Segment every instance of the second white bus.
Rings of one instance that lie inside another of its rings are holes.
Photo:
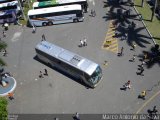
[[[77,5],[77,4],[75,5],[70,5],[54,7],[44,8],[40,9],[30,10],[28,12],[28,17],[29,23],[33,26],[45,26],[49,25],[65,23],[74,22],[79,22],[84,20],[84,17],[81,5]]]

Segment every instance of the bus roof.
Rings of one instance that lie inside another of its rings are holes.
[[[12,9],[13,10],[6,10],[0,11],[0,16],[6,15],[9,14],[16,14],[16,10]]]
[[[89,75],[93,75],[92,74],[95,70],[97,67],[99,65],[94,62],[87,59],[76,54],[71,52],[56,45],[50,43],[46,41],[43,41],[39,43],[36,47],[36,49],[37,49],[44,52],[45,53],[47,53],[49,55],[59,59],[62,61],[64,61],[66,63],[70,64],[71,66],[75,66],[74,67],[83,71]]]
[[[83,2],[87,2],[87,0],[52,0],[48,1],[36,2],[33,3],[33,8],[38,7],[51,5],[55,5],[58,4],[56,5],[61,4],[70,3]]]
[[[0,8],[11,6],[17,5],[18,3],[18,1],[11,1],[13,2],[8,2],[2,3],[0,4]]]
[[[77,10],[82,10],[81,5],[80,5],[74,4],[76,5],[69,5],[61,6],[53,7],[38,9],[33,9],[28,11],[28,16],[33,15],[44,14],[49,13],[62,11]]]

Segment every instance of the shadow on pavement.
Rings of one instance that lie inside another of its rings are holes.
[[[160,40],[160,38],[156,37],[152,37],[155,38],[153,39]]]
[[[114,27],[115,25],[116,33],[114,37],[120,38],[122,40],[121,38],[123,37],[127,38],[125,39],[128,45],[131,46],[135,43],[139,46],[144,48],[147,46],[144,44],[151,44],[150,42],[151,38],[146,35],[141,34],[141,30],[142,31],[146,29],[145,27],[139,27],[133,22],[137,22],[135,20],[141,21],[140,20],[142,19],[138,19],[140,15],[141,14],[135,14],[134,9],[130,9],[130,7],[127,9],[125,8],[126,4],[128,6],[131,6],[131,4],[126,2],[119,3],[119,0],[113,1],[114,0],[110,0],[106,1],[102,1],[104,2],[104,7],[110,7],[110,11],[102,18],[106,20],[104,21],[113,20],[114,24],[113,22]],[[136,25],[133,27],[128,27],[132,24],[130,23],[134,23]]]

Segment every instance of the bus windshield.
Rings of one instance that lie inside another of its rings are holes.
[[[99,83],[98,82],[102,77],[102,69],[100,67],[99,65],[91,76],[92,77],[88,80],[93,84]]]

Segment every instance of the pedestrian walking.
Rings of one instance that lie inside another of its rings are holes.
[[[8,23],[4,23],[4,30],[7,31],[9,27],[9,24]]]
[[[7,56],[7,52],[6,49],[4,49],[3,54],[3,56]]]
[[[158,110],[157,111],[156,106],[154,106],[152,112],[152,113],[157,114]]]
[[[40,73],[39,78],[43,78],[43,75],[41,70]]]
[[[131,45],[132,49],[131,50],[135,51],[136,45],[137,44],[133,44]]]
[[[131,83],[129,79],[126,84],[125,82],[125,87],[129,89],[131,88]]]
[[[83,46],[87,46],[87,39],[85,37],[83,40]]]
[[[32,30],[33,28],[32,33],[34,33],[36,32],[36,28],[33,24],[33,26]]]
[[[95,10],[91,9],[91,16],[94,17],[96,16],[96,14]]]
[[[6,31],[3,31],[3,37],[6,37]]]
[[[127,89],[131,89],[131,81],[129,80],[123,85],[123,87],[119,89],[121,90],[125,90],[126,92]]]
[[[123,54],[123,52],[124,48],[122,47],[121,46],[120,56],[124,55]]]
[[[104,65],[107,65],[108,63],[109,62],[105,60],[104,63]]]
[[[8,93],[8,96],[10,100],[13,100],[15,98],[13,96],[15,95],[12,93]]]
[[[128,34],[126,32],[124,35],[124,39],[127,40],[128,38]]]
[[[148,58],[148,54],[146,53],[144,53],[142,61],[144,61]]]
[[[142,67],[147,63],[144,61],[142,61],[141,66]]]
[[[80,40],[80,47],[84,46],[84,41],[82,40]]]
[[[138,75],[144,76],[144,74],[141,74],[144,72],[144,68],[142,66],[140,69],[140,72],[137,72],[137,76]]]
[[[48,72],[47,69],[44,69],[44,75],[48,76]]]
[[[135,62],[136,55],[133,55],[133,57],[131,59],[132,62]]]
[[[146,95],[146,91],[145,90],[141,92],[141,94],[137,97],[142,99],[145,100]]]
[[[42,41],[45,41],[46,39],[44,33],[42,36]]]
[[[146,63],[145,61],[141,61],[143,62],[139,65],[137,65],[141,68],[138,69],[143,69],[143,68]]]
[[[79,115],[79,113],[77,112],[74,117],[74,120],[80,120]]]

